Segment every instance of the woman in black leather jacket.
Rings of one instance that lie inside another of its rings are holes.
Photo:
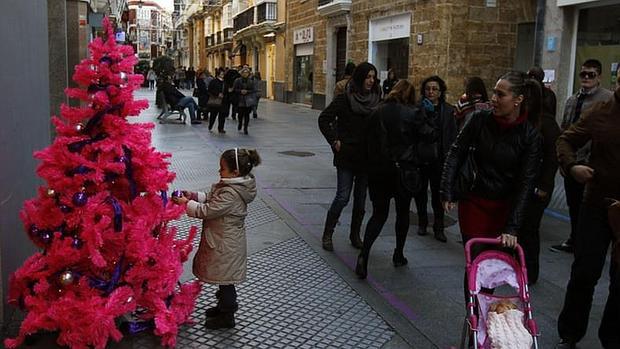
[[[368,171],[368,187],[373,209],[372,215],[367,224],[364,236],[362,250],[357,260],[356,273],[363,280],[367,275],[367,265],[371,247],[381,231],[388,217],[391,199],[394,198],[396,209],[396,248],[393,255],[393,265],[397,267],[408,264],[403,252],[409,226],[409,210],[412,197],[411,187],[415,187],[417,183],[411,183],[408,177],[402,176],[402,172],[408,159],[406,155],[420,137],[419,132],[424,121],[423,112],[415,106],[415,90],[412,84],[405,80],[400,80],[392,89],[381,106],[372,115],[369,122],[367,135],[368,151],[368,158],[366,164]]]
[[[319,116],[318,123],[321,132],[332,149],[334,156],[334,165],[337,171],[337,188],[336,195],[328,211],[322,238],[322,245],[325,250],[333,251],[332,234],[344,207],[348,204],[351,193],[353,190],[353,210],[349,237],[352,245],[358,249],[362,247],[362,242],[359,235],[364,215],[367,186],[367,178],[365,165],[366,155],[366,135],[368,122],[372,113],[377,107],[380,101],[380,89],[377,77],[377,70],[372,64],[365,62],[356,67],[351,78],[345,89],[345,93],[337,96]]]
[[[500,78],[496,84],[492,98],[493,111],[480,111],[475,113],[460,133],[451,148],[446,159],[442,176],[441,191],[444,209],[447,211],[453,208],[458,199],[459,225],[464,242],[473,237],[496,237],[501,239],[503,245],[507,247],[515,247],[523,222],[525,207],[532,194],[541,161],[541,137],[535,125],[539,122],[541,110],[541,92],[539,84],[522,72],[509,72]],[[477,169],[474,176],[460,172],[471,151]],[[455,193],[455,184],[459,175],[463,178],[474,178],[472,183],[467,183],[468,188],[461,193]]]

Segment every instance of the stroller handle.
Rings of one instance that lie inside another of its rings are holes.
[[[472,261],[472,257],[471,250],[474,245],[502,245],[501,240],[496,238],[473,238],[468,240],[465,246],[465,251],[466,263],[469,265]],[[515,248],[519,257],[519,262],[522,268],[525,266],[525,260],[524,251],[518,242]]]

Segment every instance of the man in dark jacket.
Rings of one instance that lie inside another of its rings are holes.
[[[608,203],[611,199],[620,200],[620,142],[620,89],[616,89],[614,96],[606,101],[597,103],[583,113],[580,119],[558,138],[557,149],[560,165],[566,174],[586,187],[583,203],[580,208],[580,217],[574,240],[575,255],[568,284],[563,308],[558,320],[558,329],[562,341],[557,348],[574,348],[577,342],[581,340],[586,332],[595,287],[602,273],[610,243],[617,244],[617,236],[613,234],[608,219]],[[617,265],[611,264],[609,294],[599,330],[599,338],[603,347],[607,349],[620,348],[620,281]],[[580,162],[577,153],[588,141],[592,144],[589,162],[585,165]]]
[[[602,65],[598,60],[592,59],[588,59],[583,64],[579,75],[581,82],[581,87],[578,93],[568,98],[566,103],[561,127],[563,131],[567,129],[579,120],[581,113],[597,102],[608,100],[613,95],[610,91],[600,87]],[[578,224],[580,206],[583,198],[584,185],[576,181],[569,175],[564,175],[564,186],[571,223],[571,230],[569,238],[560,244],[552,246],[550,250],[557,251],[563,251],[572,253],[574,248],[573,243]],[[577,152],[577,158],[580,163],[587,164],[590,153],[590,145],[586,144]]]
[[[188,108],[190,114],[191,124],[201,124],[201,122],[196,119],[196,110],[199,108],[192,96],[186,96],[175,88],[169,81],[164,81],[162,85],[162,89],[166,102],[171,106],[177,106],[185,108]]]

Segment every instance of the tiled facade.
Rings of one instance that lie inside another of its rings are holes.
[[[498,0],[494,6],[486,6],[483,0],[439,0],[433,1],[385,0],[368,0],[350,1],[350,11],[338,11],[334,17],[321,15],[318,8],[348,2],[341,0],[324,1],[290,0],[286,42],[292,43],[292,36],[296,29],[312,26],[314,30],[313,55],[313,90],[312,107],[321,109],[331,100],[331,93],[335,80],[335,50],[330,47],[330,36],[338,26],[347,26],[347,59],[356,63],[374,60],[369,55],[370,26],[378,19],[410,13],[410,26],[407,70],[407,77],[418,86],[422,79],[435,73],[445,79],[449,88],[449,99],[454,101],[462,91],[464,78],[468,76],[482,76],[490,89],[501,74],[513,68],[518,37],[517,32],[519,23],[529,23],[535,20],[536,0],[520,0],[516,1]],[[290,44],[287,48],[287,89],[289,98],[294,98],[295,82],[295,46]],[[418,44],[418,36],[423,41]]]

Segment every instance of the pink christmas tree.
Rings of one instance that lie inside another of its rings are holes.
[[[10,278],[9,302],[27,312],[17,337],[4,340],[8,348],[18,347],[27,336],[40,331],[58,332],[58,344],[78,348],[104,348],[110,338],[118,342],[122,337],[122,325],[132,334],[146,329],[161,337],[162,345],[175,346],[179,326],[189,321],[200,287],[196,281],[181,286],[182,263],[187,260],[197,228],[191,228],[188,240],[175,240],[175,229],[167,223],[180,217],[185,208],[170,203],[167,196],[168,187],[175,177],[168,169],[170,155],[157,152],[151,145],[151,124],[128,123],[127,117],[136,115],[148,106],[147,101],[134,101],[133,94],[143,81],[143,77],[132,72],[137,60],[131,47],[116,45],[111,24],[105,18],[106,35],[90,43],[90,58],[84,60],[76,67],[73,79],[81,88],[67,88],[66,95],[84,102],[82,107],[61,106],[61,118],[52,118],[58,135],[48,148],[34,154],[41,162],[36,173],[47,183],[38,190],[38,197],[26,202],[20,215],[29,238],[42,250],[29,258]]]

